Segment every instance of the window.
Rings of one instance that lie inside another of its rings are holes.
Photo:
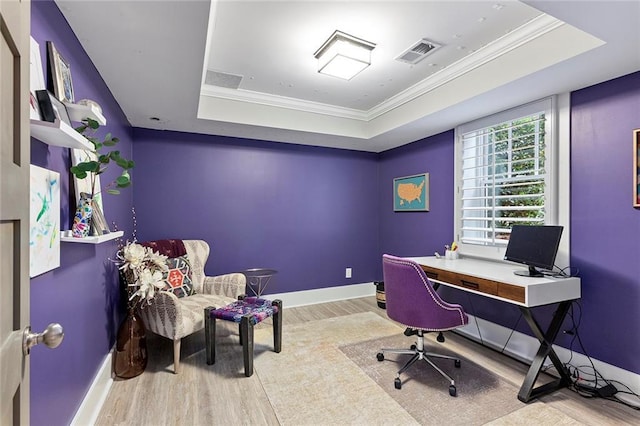
[[[555,168],[554,123],[553,99],[550,98],[459,126],[456,130],[456,209],[457,213],[455,235],[464,253],[489,257],[502,258],[513,224],[535,225],[557,224],[557,207],[555,202],[556,186]]]

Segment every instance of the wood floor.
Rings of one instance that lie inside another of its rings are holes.
[[[200,332],[184,339],[182,345],[182,371],[176,376],[172,370],[172,342],[154,335],[148,336],[149,362],[146,372],[133,379],[114,382],[96,423],[100,425],[212,425],[218,424],[279,425],[278,421],[256,374],[249,378],[244,377],[241,347],[236,345],[220,345],[217,350],[216,365],[206,366],[204,348],[204,334]],[[640,424],[640,412],[613,402],[601,399],[587,399],[565,389],[540,399],[546,403],[585,425],[605,425]],[[458,335],[448,332],[446,345],[464,357],[486,368],[519,388],[526,373],[528,366]],[[387,319],[385,310],[378,308],[374,297],[368,297],[295,308],[285,308],[283,314],[283,326],[363,312],[373,312]],[[236,334],[237,328],[229,327],[228,334]],[[257,326],[272,326],[263,322]],[[295,394],[290,402],[295,405]],[[327,424],[332,424],[331,419],[327,419]],[[526,419],[522,419],[522,424],[527,424]],[[286,351],[286,341],[282,348]]]

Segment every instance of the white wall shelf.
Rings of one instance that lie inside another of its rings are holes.
[[[87,150],[93,150],[94,148],[92,144],[72,127],[58,119],[53,122],[31,119],[30,122],[31,136],[47,144],[52,145],[69,148],[73,148]]]
[[[79,243],[90,244],[98,244],[118,238],[123,236],[124,232],[122,231],[117,231],[102,235],[98,236],[90,236],[83,238],[77,238],[72,236],[72,230],[68,230],[66,231],[61,231],[61,242]]]
[[[70,103],[65,103],[70,120],[76,122],[80,122],[87,117],[95,120],[102,126],[106,125],[106,119],[98,107],[91,105],[82,105]]]

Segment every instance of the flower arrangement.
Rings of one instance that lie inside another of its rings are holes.
[[[117,253],[115,262],[119,264],[119,268],[124,278],[127,286],[128,302],[129,307],[133,307],[140,301],[145,301],[149,303],[157,293],[164,288],[166,284],[164,280],[163,272],[168,270],[166,262],[167,256],[154,252],[151,248],[143,246],[135,242],[128,242]]]

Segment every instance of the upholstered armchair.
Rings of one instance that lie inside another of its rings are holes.
[[[182,258],[174,255],[186,252],[188,265],[183,262],[177,265],[178,270],[176,274],[180,276],[190,267],[193,292],[189,289],[185,292],[181,291],[160,291],[152,300],[150,304],[145,304],[139,309],[139,313],[145,325],[146,329],[173,341],[174,361],[174,373],[179,373],[180,367],[180,359],[181,339],[204,328],[204,309],[211,306],[222,307],[237,300],[239,295],[245,294],[246,277],[240,273],[234,273],[217,276],[205,276],[204,268],[210,252],[210,248],[206,241],[198,240],[160,240],[140,243],[170,257],[169,261]]]

